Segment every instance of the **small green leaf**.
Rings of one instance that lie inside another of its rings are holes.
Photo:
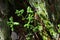
[[[11,24],[10,26],[12,29],[13,25],[13,24]]]
[[[27,19],[28,19],[30,23],[33,19],[33,15],[29,14]]]
[[[24,10],[22,8],[19,12],[22,14],[23,14]]]
[[[43,30],[42,26],[38,26],[38,30],[40,31]]]
[[[12,27],[15,25],[19,25],[19,23],[18,22],[14,22],[13,19],[13,17],[11,17],[9,18],[9,22],[7,22],[7,23],[13,32],[14,28]]]
[[[10,17],[9,20],[12,21],[13,21],[13,17]]]
[[[30,40],[30,37],[27,37],[26,40]]]
[[[27,11],[27,13],[33,13],[33,12],[31,8],[31,7],[28,6]]]
[[[19,23],[18,22],[14,22],[14,25],[19,25]]]
[[[45,36],[43,36],[43,40],[47,40],[47,37]]]
[[[19,12],[19,10],[15,10],[17,11],[14,13],[18,14]]]
[[[14,28],[12,26],[11,30],[14,31]]]
[[[33,29],[34,32],[37,32],[38,30],[37,26],[36,28],[35,26]]]
[[[21,16],[21,14],[17,14],[17,16]]]
[[[17,14],[17,16],[21,16],[23,14],[24,10],[22,8],[19,12],[19,10],[16,10],[15,14]]]
[[[59,34],[60,33],[60,29],[58,29]]]
[[[29,28],[30,24],[28,23],[24,25],[24,27]]]
[[[60,28],[60,24],[58,24],[59,29]]]

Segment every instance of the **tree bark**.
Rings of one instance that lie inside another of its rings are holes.
[[[7,25],[7,18],[1,19],[0,17],[1,22],[0,20],[0,40],[11,40],[9,39],[10,37],[10,31],[8,30],[10,30],[8,26]]]
[[[7,0],[0,0],[0,40],[10,40],[10,29],[7,24],[8,19],[6,14],[8,13],[7,7],[8,9]]]

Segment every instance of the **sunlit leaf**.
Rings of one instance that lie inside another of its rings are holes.
[[[43,40],[47,40],[47,37],[45,36],[43,36]]]
[[[9,20],[12,21],[13,21],[13,17],[10,17]]]
[[[18,22],[14,22],[14,25],[19,25],[19,23]]]
[[[31,22],[33,19],[33,15],[29,14],[27,19]]]
[[[30,24],[29,25],[28,23],[24,25],[24,27],[29,28]]]
[[[17,11],[14,13],[18,14],[19,12],[19,10],[15,10]]]
[[[24,10],[22,8],[19,12],[19,10],[16,10],[15,14],[17,14],[17,16],[21,16],[23,14]]]
[[[58,24],[59,29],[60,28],[60,24]]]
[[[27,11],[27,13],[33,13],[33,12],[31,8],[31,7],[28,6]]]
[[[43,30],[42,26],[38,26],[38,30],[40,31]]]
[[[13,24],[11,24],[10,26],[12,29],[13,25]]]

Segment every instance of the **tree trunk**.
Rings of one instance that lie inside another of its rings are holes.
[[[8,19],[6,14],[8,13],[7,6],[8,8],[7,3],[7,1],[5,0],[0,0],[0,40],[10,40],[10,31],[8,30],[10,30],[7,24]]]
[[[9,37],[10,39],[10,34],[9,27],[7,25],[7,18],[1,19],[0,17],[0,40],[10,40]]]

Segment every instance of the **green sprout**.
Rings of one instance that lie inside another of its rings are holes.
[[[21,16],[23,14],[24,10],[22,8],[19,12],[19,10],[16,10],[15,14],[17,14],[17,16]]]
[[[27,20],[28,18],[29,22],[34,22],[32,20],[34,19],[33,16],[34,15],[29,14]]]
[[[28,6],[27,11],[27,13],[33,13],[33,12],[31,8],[31,7]]]
[[[13,26],[15,25],[19,25],[19,23],[17,22],[13,22],[13,17],[10,17],[9,20],[10,21],[6,23],[10,26],[10,27],[12,31],[14,30]]]

